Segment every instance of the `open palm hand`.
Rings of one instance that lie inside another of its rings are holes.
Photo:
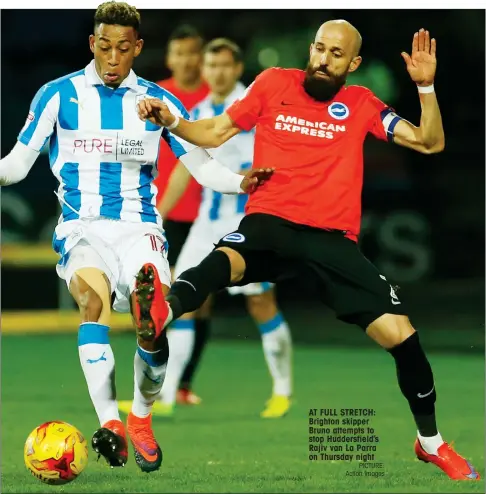
[[[407,70],[412,80],[419,86],[427,86],[433,84],[435,76],[437,64],[436,55],[436,39],[430,39],[430,32],[422,29],[414,34],[411,55],[403,52],[402,56],[406,64]]]

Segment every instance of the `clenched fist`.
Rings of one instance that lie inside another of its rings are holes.
[[[249,171],[244,177],[242,181],[240,186],[243,191],[250,194],[254,192],[259,187],[263,185],[266,181],[270,179],[274,172],[275,168],[257,168]]]
[[[138,114],[140,119],[144,121],[148,120],[154,124],[163,127],[168,127],[173,124],[176,118],[170,111],[167,105],[161,100],[157,98],[147,98],[142,100],[138,104]]]

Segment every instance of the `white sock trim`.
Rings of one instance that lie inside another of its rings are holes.
[[[417,435],[420,443],[423,449],[429,454],[438,455],[438,449],[444,442],[442,438],[440,433],[437,433],[437,435],[429,437],[425,437],[420,435],[419,431],[417,431]]]
[[[159,350],[151,351],[147,350],[143,348],[138,344],[137,343],[137,347],[143,352],[150,354],[155,354],[161,351],[159,348]]]

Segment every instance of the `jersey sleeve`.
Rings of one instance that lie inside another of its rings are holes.
[[[163,129],[162,136],[169,146],[177,158],[179,158],[190,151],[196,148],[194,145],[174,135],[166,128]],[[163,99],[166,104],[173,115],[183,118],[187,120],[191,120],[191,118],[184,106],[176,97],[171,94],[169,95],[165,94]]]
[[[18,136],[18,141],[32,149],[39,152],[44,146],[49,138],[53,133],[58,118],[60,99],[57,86],[49,84],[45,84],[37,93],[32,101],[26,121]]]
[[[393,138],[395,126],[402,118],[396,114],[393,109],[381,101],[381,100],[371,93],[369,101],[371,116],[369,123],[369,132],[379,139],[386,141],[393,142]]]
[[[262,110],[263,102],[268,91],[271,87],[271,82],[273,78],[273,73],[272,69],[268,69],[257,76],[253,83],[249,85],[242,97],[234,102],[226,111],[229,116],[236,126],[245,131],[251,130],[256,124]]]

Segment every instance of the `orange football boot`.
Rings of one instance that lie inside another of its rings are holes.
[[[140,418],[130,413],[127,419],[127,430],[134,449],[135,460],[137,464],[143,472],[150,472],[158,470],[162,464],[163,454],[154,436],[151,424],[152,420],[152,414],[144,418]]]
[[[423,449],[418,438],[415,440],[415,452],[418,459],[426,463],[432,463],[445,472],[448,477],[454,480],[480,480],[480,475],[468,461],[456,452],[454,450],[450,444],[444,442],[438,449],[438,455],[429,454]]]

